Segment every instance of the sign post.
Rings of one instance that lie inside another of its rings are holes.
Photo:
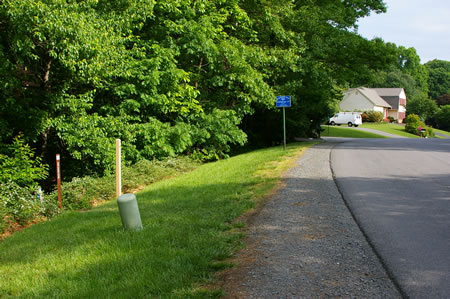
[[[58,201],[58,205],[59,209],[62,209],[61,189],[61,177],[60,160],[60,154],[56,154],[56,163],[57,181],[57,187]]]
[[[285,108],[287,107],[291,107],[291,96],[277,96],[276,99],[276,107],[281,108],[283,108],[283,149],[286,150],[286,133],[285,114]]]

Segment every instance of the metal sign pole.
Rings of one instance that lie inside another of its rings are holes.
[[[285,107],[283,107],[283,134],[284,138],[283,149],[286,150],[286,132],[285,117]]]

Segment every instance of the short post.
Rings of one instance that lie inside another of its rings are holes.
[[[120,196],[117,201],[120,214],[124,230],[137,231],[141,230],[143,228],[141,220],[138,206],[136,196],[133,194],[127,193]]]
[[[38,200],[39,198],[41,205],[43,202],[43,194],[42,189],[39,185],[38,190]]]
[[[61,177],[60,160],[60,154],[56,154],[56,163],[57,181],[57,185],[58,201],[58,205],[59,209],[62,209],[61,189]]]
[[[121,175],[121,141],[120,139],[116,139],[116,198],[117,198],[122,195]]]

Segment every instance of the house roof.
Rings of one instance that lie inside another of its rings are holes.
[[[371,88],[376,91],[379,96],[384,97],[384,96],[389,97],[395,97],[393,96],[399,97],[401,93],[403,90],[403,88]]]
[[[362,94],[370,101],[374,104],[374,105],[384,107],[391,108],[393,107],[389,104],[382,98],[380,96],[375,90],[376,89],[364,88],[366,87],[361,87],[356,89]]]
[[[399,109],[399,97],[397,96],[381,96],[390,106],[391,104],[391,109]]]
[[[404,95],[404,91],[403,88],[373,88],[387,103],[391,105],[392,109],[399,109],[399,100],[402,93],[402,91]]]

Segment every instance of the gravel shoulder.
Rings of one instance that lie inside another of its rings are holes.
[[[361,232],[345,204],[337,188],[332,176],[329,157],[333,142],[325,142],[310,148],[284,176],[282,186],[256,215],[250,217],[247,231],[246,248],[240,251],[232,261],[237,265],[219,275],[220,286],[227,292],[227,298],[327,298],[331,297],[354,298],[402,298]]]

